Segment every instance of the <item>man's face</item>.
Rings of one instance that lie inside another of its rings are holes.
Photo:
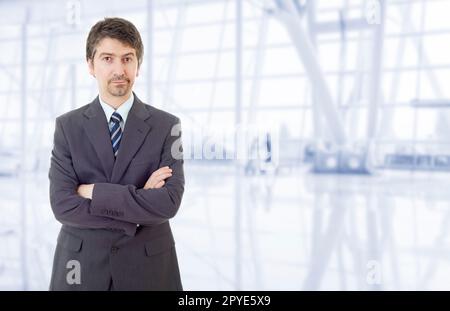
[[[139,75],[138,62],[135,49],[123,44],[121,41],[107,37],[101,40],[97,46],[93,60],[89,60],[88,63],[90,74],[96,78],[98,83],[100,93],[104,99],[115,97],[128,97],[131,92],[135,79]]]

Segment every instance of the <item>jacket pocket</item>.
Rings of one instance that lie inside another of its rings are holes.
[[[148,256],[153,256],[157,254],[162,253],[171,249],[174,247],[175,243],[174,239],[172,234],[166,234],[166,235],[155,238],[145,244],[145,249],[147,257]]]
[[[61,230],[58,236],[58,238],[57,243],[63,247],[67,249],[75,252],[79,252],[81,249],[83,241],[82,239],[66,231],[62,230]]]

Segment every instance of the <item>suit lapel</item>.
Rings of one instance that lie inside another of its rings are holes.
[[[129,164],[143,143],[147,135],[151,128],[149,124],[144,121],[152,116],[135,94],[134,97],[134,101],[127,118],[117,157],[113,169],[111,179],[111,183],[118,183],[125,172]]]
[[[97,95],[97,98],[90,104],[88,109],[83,114],[87,117],[84,121],[84,129],[90,142],[93,146],[100,160],[103,169],[108,180],[111,180],[111,175],[114,164],[114,156],[111,143],[110,135],[105,115]]]

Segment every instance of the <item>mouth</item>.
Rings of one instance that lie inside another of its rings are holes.
[[[124,80],[118,80],[116,81],[112,81],[112,84],[125,84],[128,82]]]

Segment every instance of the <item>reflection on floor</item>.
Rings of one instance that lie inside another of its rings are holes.
[[[221,165],[203,165],[186,163],[186,188],[182,206],[178,214],[171,222],[175,237],[184,288],[188,290],[342,290],[450,290],[450,193],[448,189],[450,174],[382,171],[373,176],[314,175],[301,168],[255,176],[237,175],[233,166]],[[37,176],[29,176],[22,189],[20,179],[0,177],[0,207],[2,214],[0,230],[1,251],[0,258],[0,290],[20,289],[47,290],[49,281],[53,254],[59,225],[53,217],[48,202],[48,185],[46,173]],[[26,247],[19,243],[25,235]],[[26,213],[22,209],[21,202],[26,202]],[[21,232],[22,225],[26,223],[26,232]]]

